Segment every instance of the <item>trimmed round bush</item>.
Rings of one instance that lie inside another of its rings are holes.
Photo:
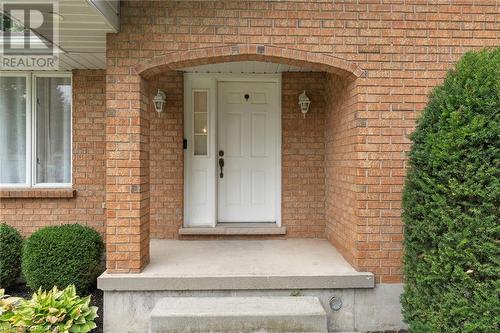
[[[34,290],[41,288],[45,290],[49,290],[56,286],[61,290],[74,283],[79,294],[90,290],[95,284],[97,276],[102,272],[102,260],[104,247],[101,235],[91,228],[77,224],[68,224],[69,225],[43,227],[31,235],[25,242],[22,258],[22,270],[28,286]]]
[[[492,50],[467,53],[447,75],[443,84],[435,88],[412,136],[413,143],[409,159],[409,168],[403,194],[403,219],[405,226],[405,248],[404,263],[405,285],[402,301],[404,317],[413,333],[438,333],[458,332],[463,333],[498,332],[500,313],[500,305],[498,293],[500,289],[500,226],[499,222],[500,192],[500,47]]]
[[[23,239],[19,232],[14,228],[2,222],[0,225],[0,288],[7,288],[11,286],[19,276],[21,271],[21,261],[22,245]]]

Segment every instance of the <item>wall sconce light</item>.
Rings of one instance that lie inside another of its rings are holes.
[[[164,105],[166,100],[166,93],[158,89],[158,91],[156,95],[153,100],[154,105],[156,112],[160,113],[163,112]]]
[[[307,112],[308,112],[311,101],[310,100],[307,96],[305,90],[299,95],[299,100],[298,102],[299,106],[304,118],[306,117]]]

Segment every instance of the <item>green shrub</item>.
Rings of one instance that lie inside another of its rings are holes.
[[[85,292],[95,285],[96,278],[102,271],[101,261],[104,247],[101,236],[94,229],[76,224],[45,227],[32,234],[25,242],[22,259],[22,269],[28,286],[35,291],[39,288],[46,290],[56,286],[62,289],[74,283],[78,292]]]
[[[7,288],[12,285],[19,276],[21,269],[22,237],[16,229],[2,222],[0,225],[0,288]]]
[[[405,226],[405,251],[404,260],[405,286],[402,297],[403,313],[411,331],[420,333],[455,332],[498,332],[500,313],[499,293],[500,287],[499,213],[500,201],[500,48],[473,53],[467,53],[454,69],[448,73],[443,84],[435,88],[412,136],[413,144],[410,154],[409,169],[403,195],[403,219]]]
[[[77,332],[86,333],[97,327],[94,321],[97,316],[97,307],[90,305],[90,296],[82,298],[78,296],[74,285],[71,285],[63,290],[59,290],[55,287],[48,292],[40,290],[34,294],[30,300],[26,300],[18,298],[11,298],[3,296],[3,291],[0,291],[0,328],[5,332],[55,332],[62,333]]]

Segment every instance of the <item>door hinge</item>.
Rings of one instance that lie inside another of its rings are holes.
[[[187,149],[187,139],[183,139],[183,149]]]

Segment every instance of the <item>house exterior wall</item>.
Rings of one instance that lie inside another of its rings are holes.
[[[12,225],[25,235],[29,235],[40,227],[68,223],[78,223],[91,226],[104,235],[105,219],[103,204],[105,200],[105,151],[106,147],[105,136],[105,70],[74,70],[72,79],[73,85],[72,97],[73,101],[72,119],[73,133],[73,188],[76,192],[59,190],[53,191],[34,190],[21,193],[2,190],[0,198],[0,220]]]
[[[138,96],[123,96],[121,103],[110,102],[118,90],[136,92],[139,74],[174,68],[168,64],[178,62],[192,66],[224,53],[220,60],[234,60],[242,50],[254,50],[276,54],[285,61],[304,59],[319,63],[327,55],[344,70],[357,65],[356,92],[356,104],[339,113],[349,128],[349,134],[328,132],[326,177],[328,185],[341,178],[342,183],[326,190],[326,216],[327,234],[333,243],[345,249],[343,253],[360,270],[378,270],[379,282],[401,282],[400,262],[402,231],[400,216],[400,202],[405,170],[405,159],[410,143],[407,137],[415,127],[415,120],[423,108],[430,90],[442,80],[447,70],[468,50],[498,45],[498,4],[494,0],[477,3],[472,1],[442,2],[417,0],[403,2],[397,1],[376,2],[372,1],[187,1],[122,2],[121,32],[108,36],[108,82],[130,82],[120,86],[108,85],[108,108],[137,110]],[[332,143],[333,138],[343,138],[347,143],[343,145]],[[334,116],[329,123],[336,127]],[[226,45],[231,51],[220,50]],[[350,161],[348,165],[341,160]]]
[[[401,282],[402,224],[400,218],[401,194],[410,142],[408,138],[432,88],[441,82],[446,72],[466,51],[499,44],[499,8],[496,0],[439,2],[429,0],[399,1],[122,1],[120,33],[108,35],[106,81],[103,71],[74,71],[74,183],[77,191],[76,198],[0,199],[0,217],[27,234],[47,223],[78,222],[90,225],[103,232],[106,219],[108,269],[117,272],[139,271],[148,261],[148,237],[174,238],[182,220],[182,111],[181,74],[173,72],[169,62],[183,61],[177,57],[189,55],[191,59],[186,65],[205,63],[225,46],[230,50],[222,60],[235,59],[242,50],[253,49],[277,53],[283,62],[306,60],[320,64],[325,57],[345,71],[355,67],[350,78],[329,74],[285,74],[283,78],[283,171],[283,217],[289,224],[289,235],[304,237],[327,237],[357,269],[375,272],[378,282]],[[304,87],[312,91],[312,112],[304,122],[298,114],[287,113],[288,108],[296,107],[293,95]],[[170,98],[166,113],[159,116],[152,111],[150,101],[155,85],[161,86]],[[156,66],[166,75],[145,79],[142,70]],[[106,214],[101,207],[105,196]],[[106,107],[102,104],[106,87]],[[324,105],[323,110],[315,109],[315,105]]]

